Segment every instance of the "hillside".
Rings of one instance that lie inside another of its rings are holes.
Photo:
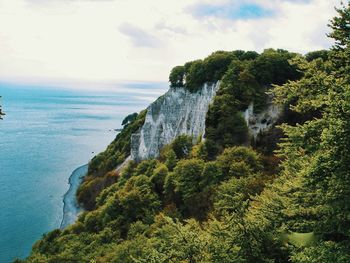
[[[77,193],[79,202],[88,210],[80,215],[77,222],[63,230],[55,230],[47,234],[34,245],[32,253],[24,262],[299,262],[350,262],[350,189],[350,80],[349,76],[350,4],[337,11],[339,15],[331,21],[332,37],[335,41],[334,48],[302,55],[282,50],[267,49],[260,54],[250,51],[216,52],[202,60],[196,60],[174,68],[169,75],[171,90],[139,114],[128,117],[121,132],[105,151],[96,156],[89,165],[89,172]],[[210,96],[204,91],[207,86],[218,88]],[[131,154],[132,159],[121,169],[116,169]],[[199,111],[194,105],[208,105]],[[168,105],[178,105],[174,113]],[[188,110],[180,109],[180,105],[187,105]],[[177,125],[183,127],[175,133]]]

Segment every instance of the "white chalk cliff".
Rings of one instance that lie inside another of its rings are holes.
[[[170,88],[169,91],[159,98],[148,107],[145,121],[141,129],[136,133],[132,134],[131,139],[131,156],[127,160],[131,159],[137,161],[158,157],[160,150],[166,145],[172,142],[178,135],[187,135],[192,137],[195,143],[199,136],[203,136],[205,129],[205,121],[207,112],[210,104],[213,100],[220,86],[220,82],[212,84],[205,83],[197,92],[191,92],[184,88]],[[259,113],[254,113],[254,106],[252,102],[242,114],[246,122],[250,135],[255,142],[258,138],[258,135],[267,131],[276,123],[281,116],[282,112],[281,107],[272,103],[270,99],[265,109]]]
[[[166,93],[160,97],[148,107],[144,125],[139,132],[132,135],[131,140],[131,158],[136,161],[157,157],[161,148],[170,143],[179,135],[187,135],[192,137],[195,141],[198,137],[203,135],[205,130],[205,120],[209,105],[215,96],[220,84],[220,82],[212,84],[205,83],[202,88],[195,92],[191,92],[184,88],[172,88]]]

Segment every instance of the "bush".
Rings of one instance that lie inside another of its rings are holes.
[[[138,115],[138,113],[134,113],[129,115],[123,119],[122,124],[124,126],[129,124],[135,121]]]
[[[204,166],[204,161],[197,159],[190,159],[188,160],[180,160],[174,170],[175,179],[176,191],[180,193],[184,199],[189,199],[196,193],[200,192],[200,186],[199,184],[201,180],[201,176]]]
[[[164,191],[164,187],[165,179],[169,171],[169,170],[167,166],[163,164],[159,164],[155,169],[151,177],[151,182],[153,183],[155,191],[159,194],[161,197]]]
[[[182,159],[185,158],[189,156],[193,145],[192,141],[192,137],[185,135],[179,135],[171,144],[171,146],[176,155],[177,160],[178,159]]]
[[[247,147],[236,147],[226,148],[222,154],[218,157],[217,162],[221,166],[224,176],[232,175],[236,175],[236,177],[246,176],[250,173],[253,173],[261,171],[263,169],[259,154],[252,149]]]
[[[79,187],[77,191],[77,199],[78,203],[83,205],[85,209],[90,210],[90,211],[96,208],[96,199],[98,195],[102,192],[102,190],[117,182],[119,177],[118,178],[118,174],[112,173],[108,173],[104,176],[100,177],[96,177],[90,176],[86,177],[82,183]]]
[[[221,181],[223,180],[222,171],[222,170],[218,162],[214,161],[209,162],[205,163],[202,173],[202,178],[200,183],[200,187],[203,189],[208,188],[217,184]]]

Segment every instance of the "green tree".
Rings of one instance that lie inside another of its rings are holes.
[[[186,88],[192,92],[197,91],[205,82],[207,80],[206,75],[206,71],[204,63],[202,60],[196,60],[186,65],[185,63],[185,68],[189,68],[186,70],[185,79],[185,84]]]
[[[172,149],[170,149],[166,154],[166,159],[165,163],[167,167],[170,171],[172,171],[176,165],[178,161],[175,151]]]
[[[136,119],[138,115],[138,113],[134,113],[130,114],[123,119],[122,124],[124,126],[129,124],[130,123],[131,123],[136,120]]]
[[[176,156],[177,159],[181,159],[185,158],[189,156],[193,145],[192,140],[193,140],[192,137],[185,135],[179,135],[179,136],[175,138],[175,140],[171,143],[171,147],[174,152],[175,152]]]
[[[222,169],[219,163],[215,161],[209,161],[211,162],[206,162],[205,164],[202,172],[201,187],[203,189],[210,187],[215,186],[220,182],[223,180]]]
[[[117,191],[115,195],[105,201],[106,202],[99,211],[100,215],[98,217],[105,226],[111,225],[118,228],[121,232],[123,234],[127,233],[130,224],[139,220],[147,223],[151,223],[156,212],[158,212],[160,208],[160,201],[158,195],[153,190],[151,179],[143,174],[129,179],[123,188]]]
[[[169,77],[170,86],[173,87],[184,87],[185,68],[184,66],[183,66],[177,66],[172,69],[170,74]]]
[[[174,170],[176,187],[176,191],[180,193],[183,196],[184,200],[190,200],[193,196],[201,191],[200,185],[201,177],[202,172],[204,167],[204,161],[197,159],[190,159],[188,160],[180,160]]]
[[[221,167],[225,177],[229,176],[227,175],[239,177],[247,175],[257,172],[262,170],[262,165],[261,160],[259,154],[252,149],[247,147],[239,146],[241,147],[236,147],[226,148],[222,154],[218,156],[217,161]]]
[[[264,191],[261,197],[260,209],[265,208],[264,215],[276,220],[270,226],[274,225],[275,229],[284,229],[297,232],[314,232],[321,236],[322,243],[310,249],[294,250],[292,258],[297,262],[328,262],[332,257],[330,251],[336,254],[344,254],[337,262],[341,262],[349,257],[341,251],[347,250],[344,242],[349,240],[350,226],[349,216],[350,210],[348,203],[350,199],[350,192],[348,186],[350,182],[349,166],[350,160],[350,118],[348,117],[350,101],[350,89],[347,67],[349,58],[347,54],[349,47],[347,43],[348,29],[341,26],[343,21],[349,25],[349,5],[338,11],[340,16],[331,21],[334,31],[330,34],[337,40],[328,63],[318,59],[307,62],[301,58],[297,58],[296,65],[303,70],[303,79],[286,84],[282,87],[276,87],[275,91],[277,102],[293,101],[292,109],[302,113],[313,111],[321,112],[316,118],[296,126],[284,125],[282,127],[286,136],[279,153],[284,160],[281,180],[274,185],[276,194],[268,196],[269,191]],[[309,257],[311,251],[318,252],[317,256]],[[276,207],[273,203],[279,204],[279,208]],[[326,243],[330,241],[336,243]]]
[[[159,164],[155,169],[151,177],[151,181],[154,185],[155,191],[159,194],[157,195],[162,195],[164,191],[164,187],[165,179],[169,171],[168,167],[164,164]]]
[[[216,51],[206,58],[203,61],[205,69],[206,81],[211,82],[215,82],[219,80],[220,80],[227,70],[231,62],[234,57],[231,52],[220,51]]]
[[[329,51],[327,50],[320,50],[316,51],[308,52],[305,56],[306,60],[309,62],[316,59],[320,58],[324,61],[327,61],[329,57]]]

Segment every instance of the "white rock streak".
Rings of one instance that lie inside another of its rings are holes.
[[[250,104],[248,108],[244,111],[244,117],[247,124],[250,136],[252,136],[255,142],[257,139],[258,135],[263,133],[269,130],[278,120],[281,116],[282,112],[282,110],[281,106],[273,104],[270,102],[267,106],[262,112],[258,113],[254,113],[254,108],[253,103]]]

